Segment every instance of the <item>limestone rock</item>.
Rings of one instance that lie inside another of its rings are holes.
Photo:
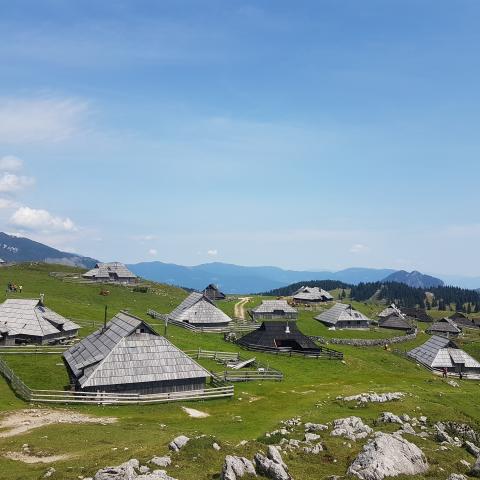
[[[185,435],[181,435],[177,437],[169,444],[169,448],[174,451],[177,452],[181,449],[188,443],[190,439],[186,436]]]
[[[480,456],[479,456],[476,461],[472,469],[470,470],[469,475],[475,477],[480,478]]]
[[[57,470],[53,467],[50,467],[44,475],[43,478],[48,478],[52,476],[56,471]]]
[[[219,444],[215,442],[212,444],[212,448],[217,451],[221,450],[221,448]]]
[[[372,402],[379,403],[383,403],[391,401],[400,400],[406,395],[402,392],[391,392],[380,394],[373,392],[371,393],[363,393],[347,397],[336,397],[339,399],[346,401],[356,401],[359,403],[367,403]]]
[[[382,413],[378,419],[377,422],[386,423],[392,423],[403,424],[403,422],[401,418],[394,414],[390,412],[382,412]]]
[[[154,457],[148,462],[160,467],[166,467],[170,465],[171,465],[172,461],[170,456],[163,456],[161,457]]]
[[[268,449],[267,457],[258,452],[254,458],[258,472],[271,479],[272,480],[290,480],[293,478],[289,475],[287,466],[284,462],[279,451],[276,447],[271,445]]]
[[[402,475],[415,475],[425,473],[428,469],[428,463],[423,453],[420,448],[397,435],[386,434],[381,432],[376,434],[375,438],[370,441],[364,446],[362,451],[356,458],[349,468],[348,473],[354,475],[362,480],[381,480],[386,477]]]
[[[252,462],[244,457],[240,457],[228,455],[225,458],[224,463],[220,477],[221,480],[236,480],[248,474],[256,476],[256,472]]]
[[[316,432],[326,430],[328,429],[328,426],[323,424],[317,424],[308,422],[304,424],[305,430],[305,432],[315,433]]]
[[[447,480],[468,480],[466,476],[462,474],[451,474],[448,478]]]
[[[331,436],[340,436],[349,439],[353,441],[364,438],[368,437],[373,431],[373,429],[367,425],[364,424],[361,418],[353,416],[350,417],[334,420],[334,427],[331,433]]]
[[[94,480],[133,480],[137,478],[136,470],[139,469],[139,461],[136,459],[132,459],[118,466],[114,467],[107,467],[98,471],[94,477]]]
[[[403,432],[408,434],[415,435],[416,433],[412,426],[411,427],[410,423],[404,423],[402,427]]]
[[[305,437],[304,437],[306,442],[313,442],[320,439],[321,438],[320,435],[313,433],[307,433],[309,432],[305,433]]]
[[[467,451],[476,457],[479,457],[480,455],[480,448],[478,447],[473,443],[467,440],[464,445]]]

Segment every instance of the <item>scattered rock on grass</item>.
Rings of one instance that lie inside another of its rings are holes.
[[[390,392],[379,394],[372,392],[370,393],[363,393],[356,395],[345,397],[337,397],[338,400],[351,401],[356,401],[361,404],[362,403],[367,403],[371,402],[378,403],[383,403],[391,401],[400,400],[405,397],[405,393],[401,392]]]
[[[373,429],[367,425],[364,424],[361,418],[353,416],[345,418],[333,420],[334,427],[331,433],[331,436],[338,436],[346,438],[355,441],[355,440],[365,438],[370,435],[373,431]]]
[[[284,462],[279,451],[276,447],[271,445],[268,449],[266,458],[262,453],[257,453],[254,458],[258,472],[272,480],[291,480],[292,478],[288,472],[288,467]]]
[[[328,428],[328,426],[323,424],[317,424],[308,422],[304,424],[305,430],[305,432],[312,432],[312,433],[320,431],[327,430]]]
[[[181,449],[188,443],[190,439],[186,436],[185,435],[181,435],[177,437],[169,444],[169,448],[174,451],[177,452]]]
[[[377,422],[386,423],[393,423],[402,424],[404,423],[400,417],[390,412],[382,412],[382,413],[378,419]]]
[[[480,448],[478,447],[473,443],[467,440],[464,444],[465,447],[468,452],[476,457],[479,457],[480,455]]]
[[[375,437],[364,446],[362,451],[356,458],[349,468],[348,473],[354,475],[362,480],[381,480],[386,477],[402,475],[415,475],[423,473],[428,470],[428,463],[422,451],[414,444],[397,435],[386,434],[379,432]]]
[[[256,472],[252,462],[244,457],[240,457],[228,455],[225,458],[224,463],[220,477],[221,480],[236,480],[248,474],[256,476]]]
[[[166,467],[170,465],[171,465],[171,457],[169,456],[163,456],[161,457],[155,456],[148,462],[157,466],[162,467]]]

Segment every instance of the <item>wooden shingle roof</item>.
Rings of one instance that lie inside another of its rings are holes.
[[[400,309],[393,303],[387,307],[377,315],[380,318],[387,318],[393,315],[399,316],[400,317],[404,317],[404,316]]]
[[[390,315],[390,316],[382,318],[379,322],[379,327],[386,328],[405,330],[411,330],[415,327],[407,319],[402,316],[399,316],[395,314]]]
[[[134,279],[138,277],[130,271],[123,263],[117,262],[111,262],[107,263],[97,263],[94,268],[81,275],[85,278],[110,280],[114,275],[120,279]]]
[[[407,354],[408,356],[414,359],[420,363],[425,365],[429,367],[432,367],[433,362],[435,359],[439,350],[447,347],[455,348],[456,346],[452,341],[445,337],[439,336],[434,335],[422,345],[411,350]]]
[[[192,292],[185,300],[168,315],[168,319],[195,324],[223,324],[231,322],[233,320],[221,310],[208,298],[204,294],[196,292]]]
[[[444,318],[435,322],[428,328],[427,332],[433,332],[446,333],[457,334],[461,333],[461,329],[456,325],[454,321],[448,318]]]
[[[209,372],[170,342],[166,338],[148,333],[134,333],[121,339],[108,354],[93,370],[88,376],[80,379],[81,388],[125,384],[168,381],[210,377]]]
[[[83,339],[68,350],[64,352],[63,356],[71,371],[77,380],[83,376],[88,377],[99,362],[105,358],[118,343],[121,339],[126,337],[139,329],[153,334],[155,333],[147,323],[140,319],[125,312],[119,312],[112,320],[107,323],[106,328],[101,328]]]
[[[41,337],[58,334],[61,332],[72,333],[81,328],[76,324],[44,306],[39,299],[8,299],[0,305],[0,324],[2,328],[7,330],[10,336],[23,335],[35,337]]]
[[[286,313],[297,313],[297,310],[288,304],[286,300],[262,300],[262,303],[258,306],[252,309],[252,313],[273,313],[278,311],[282,311]]]
[[[335,326],[338,322],[349,321],[363,321],[370,322],[370,319],[360,312],[352,308],[352,306],[348,304],[337,303],[326,311],[314,317],[315,319],[324,323],[328,325]]]
[[[333,300],[333,296],[325,290],[318,287],[309,287],[303,286],[295,292],[293,296],[294,300],[305,301],[322,301]]]

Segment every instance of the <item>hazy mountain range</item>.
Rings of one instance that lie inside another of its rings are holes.
[[[143,262],[127,266],[136,274],[150,280],[196,289],[202,289],[210,283],[218,284],[225,293],[258,293],[289,285],[293,283],[312,280],[337,280],[352,284],[363,282],[388,281],[397,281],[415,287],[427,288],[445,284],[474,289],[480,288],[480,277],[448,276],[442,274],[441,279],[415,271],[411,272],[399,271],[392,269],[350,268],[338,271],[305,271],[287,270],[276,267],[267,266],[251,267],[215,262],[194,266],[184,266],[160,262]],[[64,252],[27,238],[14,236],[0,232],[0,258],[8,262],[20,262],[37,261],[76,266],[91,269],[98,260],[73,253]],[[106,259],[109,261],[118,259]]]
[[[443,284],[442,280],[415,272],[411,273],[389,269],[350,268],[335,272],[329,271],[297,271],[268,266],[258,267],[248,267],[216,262],[189,267],[159,262],[146,262],[127,266],[137,275],[160,282],[183,286],[200,290],[210,283],[216,284],[226,293],[259,293],[286,286],[298,282],[313,280],[338,280],[350,284],[357,284],[361,282],[393,281],[397,281],[416,287],[426,288]]]
[[[9,263],[14,262],[18,263],[21,262],[38,261],[48,263],[54,263],[85,268],[92,268],[98,260],[92,258],[79,255],[58,250],[27,238],[14,236],[0,232],[0,258]]]

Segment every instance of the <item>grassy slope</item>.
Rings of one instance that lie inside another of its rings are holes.
[[[19,436],[0,440],[0,452],[19,451],[24,443],[31,445],[33,452],[40,451],[52,454],[73,453],[77,458],[55,464],[57,472],[53,479],[68,479],[91,475],[100,467],[122,462],[132,457],[145,461],[155,454],[166,454],[166,446],[173,436],[183,433],[188,435],[203,434],[215,436],[223,447],[221,453],[210,449],[211,439],[205,438],[194,441],[176,457],[170,474],[180,479],[212,479],[220,470],[224,456],[229,453],[251,456],[263,445],[253,442],[244,448],[233,448],[241,439],[254,440],[277,427],[280,420],[300,415],[307,421],[325,422],[343,416],[355,414],[372,421],[384,410],[415,415],[425,414],[433,420],[450,419],[480,424],[478,401],[478,383],[464,382],[457,390],[411,362],[378,348],[366,349],[339,347],[345,353],[346,363],[255,354],[261,361],[281,370],[286,375],[283,382],[237,384],[235,399],[203,402],[189,405],[212,414],[207,419],[189,419],[181,409],[181,404],[143,406],[67,407],[72,410],[119,417],[118,425],[59,425],[47,427]],[[112,292],[106,299],[98,295],[99,287],[67,284],[48,277],[48,267],[38,267],[33,270],[16,267],[12,270],[0,272],[6,283],[11,280],[24,285],[24,296],[35,296],[44,291],[48,304],[60,313],[90,320],[102,321],[104,302],[108,301],[112,316],[116,309],[128,307],[134,313],[146,319],[145,310],[150,307],[166,313],[186,294],[175,288],[156,286],[157,294],[134,294],[123,288],[110,288]],[[343,475],[347,464],[361,447],[361,443],[348,449],[340,439],[334,439],[323,434],[327,451],[317,457],[290,454],[287,459],[295,479],[322,478],[334,474]],[[6,358],[31,386],[53,387],[64,383],[65,375],[58,357],[21,356]],[[424,449],[433,467],[426,478],[447,478],[449,472],[464,471],[458,462],[463,458],[472,461],[464,451],[437,452],[438,446],[429,441],[414,439]],[[355,394],[366,390],[389,391],[401,390],[413,394],[403,401],[386,405],[370,405],[359,410],[335,400],[336,395]],[[237,350],[234,345],[225,343],[221,335],[200,335],[170,326],[167,336],[178,346],[185,349],[204,348],[223,350]],[[49,466],[29,465],[0,458],[0,479],[18,479],[27,480],[40,478]],[[25,407],[24,403],[15,398],[4,381],[0,379],[0,410],[7,411]],[[299,322],[302,328],[312,334],[324,335],[327,330],[313,319],[315,312],[302,312]],[[472,338],[467,345],[472,353],[478,352],[478,338]],[[407,349],[427,339],[423,332],[416,341],[401,347]],[[233,302],[222,302],[221,307],[228,312],[233,308]],[[81,332],[86,335],[91,329],[90,325]],[[260,301],[255,298],[248,308]]]

